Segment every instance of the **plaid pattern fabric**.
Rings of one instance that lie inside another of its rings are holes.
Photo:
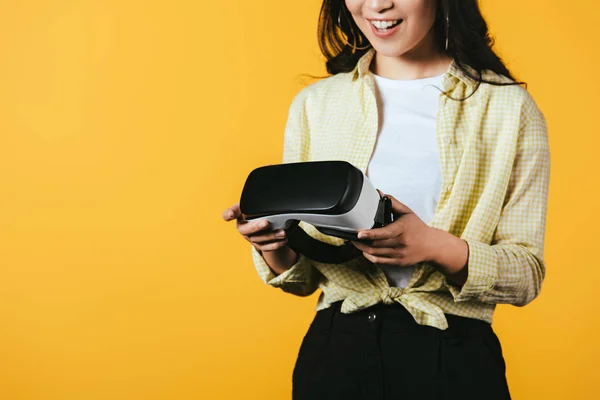
[[[382,269],[362,257],[337,265],[312,261],[302,255],[290,269],[276,276],[256,249],[251,245],[252,260],[261,279],[267,284],[295,295],[306,296],[321,288],[316,311],[329,307],[332,302],[343,300],[341,312],[349,313],[377,303],[402,303],[419,323],[443,329],[449,327],[444,313],[485,320],[491,324],[496,303],[506,303],[523,306],[538,296],[545,273],[543,253],[550,168],[550,156],[546,120],[529,93],[519,85],[499,86],[482,83],[471,97],[464,101],[454,101],[440,93],[436,132],[443,176],[442,192],[432,221],[429,225],[448,232],[467,241],[469,250],[467,282],[459,287],[452,283],[429,262],[417,263],[407,288],[390,287]],[[375,145],[379,127],[374,77],[368,68],[376,50],[372,49],[361,57],[353,71],[334,75],[311,84],[300,91],[291,102],[284,134],[283,163],[304,161],[345,160],[365,172]],[[442,79],[443,88],[454,98],[463,99],[475,89],[477,82],[461,72],[453,61]],[[301,222],[302,227],[311,237],[339,246],[345,240],[323,234],[311,225]],[[482,76],[490,81],[509,82],[507,78],[486,69]]]

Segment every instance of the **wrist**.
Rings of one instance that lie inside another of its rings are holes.
[[[468,253],[468,245],[466,241],[450,233],[443,230],[431,227],[433,231],[432,235],[433,239],[432,241],[433,245],[427,261],[433,262],[438,270],[452,280],[460,284],[466,280]]]
[[[275,274],[278,275],[289,269],[298,262],[300,255],[298,254],[287,245],[272,251],[268,251],[260,252],[263,258]]]
[[[429,240],[427,241],[430,243],[427,255],[425,261],[434,263],[438,264],[442,262],[444,249],[447,245],[447,236],[448,232],[442,230],[434,227],[429,227],[430,231],[428,235]]]

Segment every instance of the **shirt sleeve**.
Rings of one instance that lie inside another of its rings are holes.
[[[271,286],[279,288],[286,292],[300,296],[307,296],[315,292],[318,287],[320,274],[311,260],[300,254],[292,267],[281,274],[277,276],[266,262],[259,251],[251,245],[253,263],[262,281]],[[294,97],[288,111],[288,115],[284,133],[284,137],[282,163],[287,163],[307,161],[310,139],[306,107],[306,87]]]
[[[252,252],[252,258],[260,278],[265,283],[273,287],[279,288],[286,292],[299,296],[307,296],[315,292],[318,287],[318,283],[320,274],[312,264],[311,260],[300,254],[294,265],[289,269],[278,275],[274,273],[263,258],[261,253],[253,246],[251,246]]]
[[[446,284],[456,302],[474,299],[488,303],[505,303],[521,306],[528,304],[539,294],[546,269],[543,253],[550,172],[550,155],[546,120],[529,95],[523,109],[518,144],[507,193],[496,230],[491,245],[477,240],[465,239],[469,249],[467,265],[468,279],[461,288],[446,279]]]

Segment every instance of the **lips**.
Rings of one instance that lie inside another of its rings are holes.
[[[403,20],[399,19],[400,20],[389,21],[396,23],[392,25],[383,29],[379,29],[374,25],[376,24],[380,26],[387,26],[391,23],[381,23],[370,21],[371,28],[374,35],[379,38],[385,38],[390,36],[396,32],[402,24]]]
[[[372,20],[370,21],[372,25],[376,28],[380,30],[383,30],[390,29],[395,26],[402,22],[402,18],[397,20]]]

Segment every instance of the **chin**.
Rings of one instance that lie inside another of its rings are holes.
[[[382,45],[377,44],[373,46],[377,53],[383,56],[390,57],[399,57],[403,55],[409,49],[406,49],[402,46],[392,44],[388,44]]]

